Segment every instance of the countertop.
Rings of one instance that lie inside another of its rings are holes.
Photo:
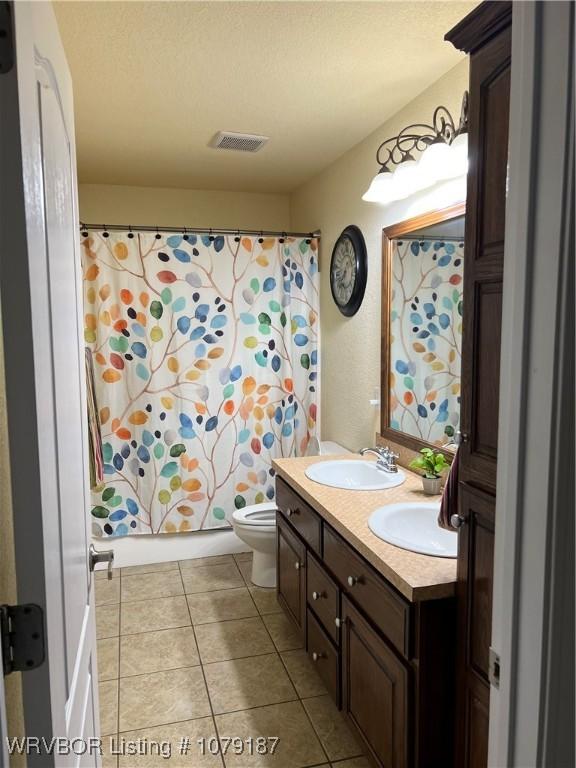
[[[402,467],[407,479],[401,486],[381,491],[358,491],[339,489],[319,484],[307,478],[305,474],[305,469],[316,462],[343,459],[365,460],[369,458],[348,454],[344,456],[335,456],[277,459],[273,460],[273,466],[277,473],[317,511],[319,515],[339,533],[385,577],[410,602],[454,596],[456,579],[456,559],[427,556],[399,548],[380,539],[371,532],[367,523],[369,516],[376,508],[391,503],[440,500],[440,496],[434,497],[425,495],[422,490],[421,477]]]

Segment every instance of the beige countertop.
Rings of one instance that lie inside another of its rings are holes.
[[[441,499],[424,495],[420,476],[403,468],[407,479],[401,486],[381,491],[358,491],[339,489],[319,484],[307,478],[304,470],[313,463],[337,459],[368,458],[348,454],[341,456],[275,459],[272,464],[277,473],[316,510],[318,514],[338,532],[411,602],[451,596],[455,593],[456,571],[456,559],[427,556],[399,548],[380,539],[371,532],[367,523],[369,517],[375,509],[386,504]]]

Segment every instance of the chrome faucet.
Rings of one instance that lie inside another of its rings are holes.
[[[398,472],[398,468],[395,460],[400,457],[387,446],[383,448],[378,447],[374,448],[369,447],[360,449],[359,453],[363,456],[366,454],[372,454],[376,456],[377,460],[376,464],[377,468],[385,472],[392,473]]]

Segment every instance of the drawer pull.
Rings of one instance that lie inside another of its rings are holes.
[[[296,508],[292,509],[294,508],[287,507],[289,508],[286,508],[285,513],[287,517],[290,517],[298,513],[298,509]]]
[[[304,566],[302,562],[297,561],[294,565],[295,569],[298,570],[302,569]]]
[[[315,602],[316,601],[321,598],[326,596],[324,592],[320,592],[314,591],[312,593],[312,598]]]
[[[345,625],[346,620],[339,617],[336,617],[334,620],[336,627],[340,628]]]
[[[355,586],[356,584],[360,582],[360,578],[358,577],[352,576],[348,576],[347,581],[348,585],[351,587]]]
[[[325,654],[323,653],[312,652],[312,660],[315,662],[319,661],[320,659],[325,658]]]

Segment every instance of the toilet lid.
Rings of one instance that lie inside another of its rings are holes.
[[[276,509],[275,505],[262,504],[249,506],[233,512],[233,519],[237,522],[257,526],[268,526],[275,523],[276,517]]]

